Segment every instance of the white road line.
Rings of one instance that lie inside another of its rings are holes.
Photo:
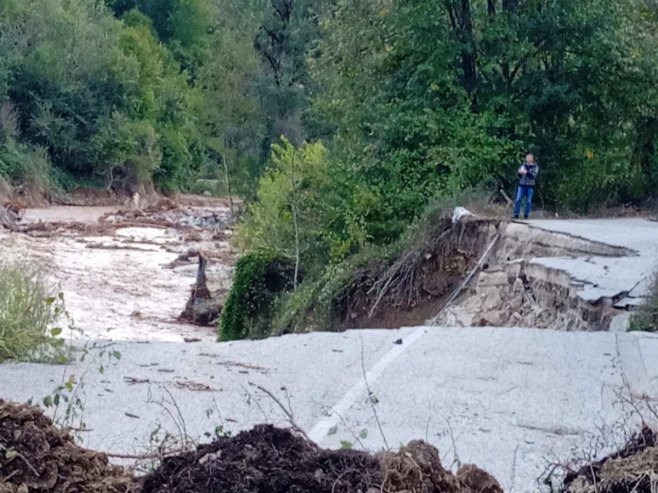
[[[327,436],[330,430],[339,423],[341,419],[358,398],[366,394],[367,390],[366,380],[372,388],[375,381],[379,378],[386,368],[417,341],[425,335],[430,328],[426,327],[417,327],[410,335],[403,339],[403,345],[397,345],[382,357],[370,370],[366,372],[366,376],[352,386],[339,402],[330,410],[326,417],[320,420],[313,428],[308,435],[311,440],[318,443]]]

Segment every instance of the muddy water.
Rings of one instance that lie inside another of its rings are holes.
[[[232,265],[235,254],[224,237],[231,233],[220,234],[189,226],[189,219],[179,226],[141,225],[134,220],[125,222],[130,225],[122,228],[119,220],[115,227],[95,229],[101,217],[118,212],[116,207],[74,207],[27,210],[22,222],[57,224],[52,230],[29,233],[11,233],[0,229],[0,248],[3,258],[15,258],[38,263],[64,294],[67,309],[74,321],[76,329],[72,336],[96,339],[180,341],[186,338],[214,339],[213,328],[203,328],[178,321],[178,317],[183,310],[196,276],[196,258],[174,263],[181,254],[192,249],[203,249],[212,259],[207,273],[214,283],[211,289],[228,290]],[[211,212],[219,216],[228,216],[228,210],[221,207],[190,208],[178,213],[183,219]]]

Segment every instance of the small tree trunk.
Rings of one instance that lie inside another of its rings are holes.
[[[291,170],[292,189],[293,193],[292,202],[292,207],[293,221],[295,236],[295,269],[293,286],[295,290],[297,289],[300,263],[300,236],[298,220],[298,206],[297,202],[298,198],[297,192],[295,170],[295,163],[297,150],[295,149],[293,154]]]
[[[14,225],[21,219],[18,215],[9,209],[5,207],[0,205],[0,226],[4,227],[11,230],[14,230],[16,226]]]
[[[193,292],[193,297],[197,299],[210,299],[211,297],[210,293],[207,287],[206,269],[207,267],[208,261],[207,257],[202,253],[204,252],[199,251],[199,261],[196,282]]]
[[[229,199],[230,212],[232,217],[234,216],[234,206],[232,197],[232,193],[229,176],[229,171],[228,160],[225,152],[222,158],[224,165],[224,175],[226,187],[227,194]]]

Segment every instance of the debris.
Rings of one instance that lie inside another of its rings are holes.
[[[486,493],[503,493],[495,478],[475,466],[464,466],[456,476],[442,466],[437,449],[424,442],[414,441],[396,453],[371,454],[352,450],[329,451],[321,448],[297,434],[268,425],[260,425],[250,431],[241,433],[234,437],[221,437],[211,444],[198,446],[197,450],[166,459],[158,469],[143,480],[143,493],[168,493],[229,491],[235,493],[349,493],[375,491],[399,492]]]
[[[201,338],[191,337],[184,337],[183,339],[185,343],[192,343],[201,342],[202,340]]]
[[[67,431],[56,428],[50,420],[39,409],[25,405],[8,403],[0,400],[0,490],[4,493],[21,493],[25,492],[44,493],[132,493],[138,491],[137,481],[125,472],[123,468],[110,465],[106,455],[78,447]]]
[[[640,432],[631,438],[622,449],[598,461],[585,465],[577,471],[571,471],[566,475],[561,492],[566,493],[613,493],[622,492],[645,493],[654,493],[658,485],[658,436],[655,431],[645,425]]]
[[[131,385],[140,384],[150,383],[150,379],[141,379],[133,377],[125,376],[123,380],[127,383]]]
[[[212,391],[213,389],[209,386],[205,384],[196,382],[190,381],[186,379],[181,379],[179,380],[175,380],[174,383],[175,386],[180,389],[193,391],[198,392],[203,392]]]

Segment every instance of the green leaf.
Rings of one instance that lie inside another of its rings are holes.
[[[349,450],[353,449],[353,445],[351,442],[347,441],[340,441],[341,449],[345,450]]]
[[[114,351],[112,354],[113,357],[117,360],[121,360],[122,355],[121,352],[117,351]]]
[[[51,407],[53,405],[53,401],[51,396],[45,396],[42,401],[44,406],[47,408]]]
[[[336,425],[334,425],[328,430],[327,435],[329,436],[334,435],[336,434],[338,430],[338,426]]]
[[[364,439],[366,439],[368,436],[368,430],[366,429],[362,429],[359,434],[359,438]]]
[[[52,329],[51,330],[51,334],[53,337],[57,337],[58,336],[62,333],[62,329],[57,327]]]

